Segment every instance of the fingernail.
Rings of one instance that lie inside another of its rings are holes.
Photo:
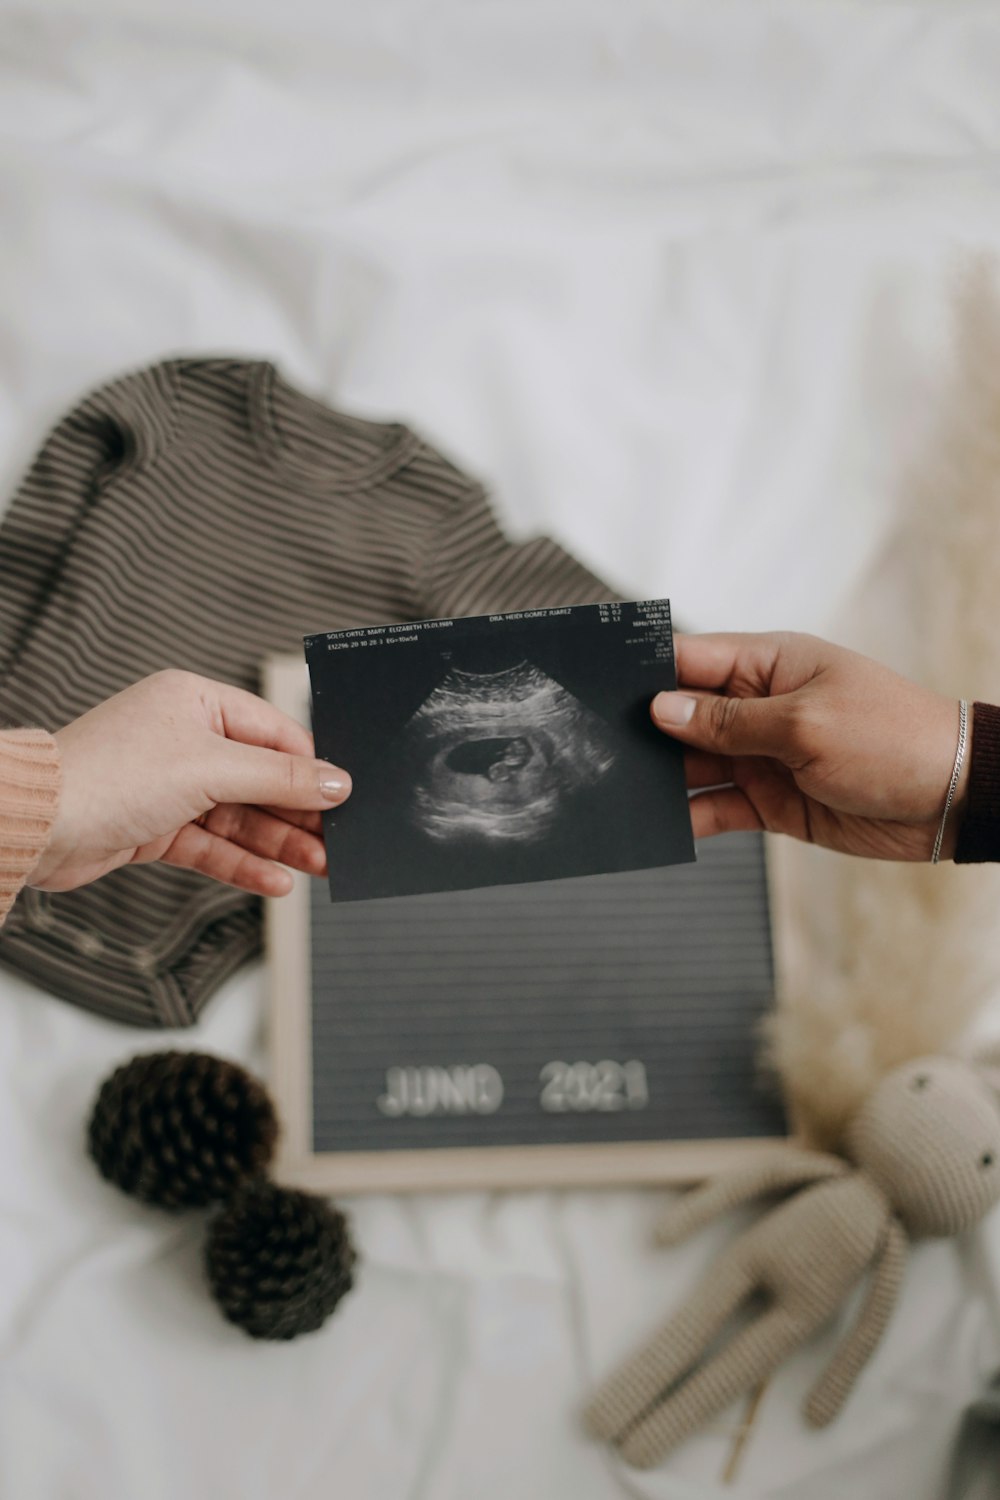
[[[652,710],[654,718],[661,724],[672,726],[682,726],[689,723],[695,711],[697,699],[677,692],[661,692],[653,699]]]
[[[343,800],[350,792],[352,785],[350,776],[345,772],[333,767],[320,764],[320,790],[324,797],[331,802],[338,802]]]

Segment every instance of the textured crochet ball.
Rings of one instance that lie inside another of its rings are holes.
[[[278,1187],[263,1178],[244,1184],[210,1227],[205,1261],[212,1291],[226,1317],[256,1339],[286,1340],[320,1328],[352,1285],[355,1256],[344,1216],[315,1195]]]
[[[275,1110],[263,1086],[238,1065],[206,1053],[170,1051],[139,1056],[116,1070],[101,1087],[89,1124],[89,1150],[102,1175],[127,1193],[165,1208],[202,1207],[228,1197],[239,1184],[261,1172],[271,1159],[279,1130]]]

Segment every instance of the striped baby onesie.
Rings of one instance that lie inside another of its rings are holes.
[[[57,728],[132,682],[163,667],[182,668],[256,691],[265,654],[300,650],[304,633],[358,625],[597,601],[613,597],[602,583],[549,539],[513,544],[499,531],[482,488],[406,427],[347,416],[293,389],[269,362],[193,358],[170,360],[112,382],[89,396],[59,423],[43,446],[0,527],[0,726]],[[191,872],[156,864],[120,870],[69,894],[23,891],[0,935],[0,961],[88,1009],[141,1026],[191,1024],[218,985],[261,946],[260,901]]]

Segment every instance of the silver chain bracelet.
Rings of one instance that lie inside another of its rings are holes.
[[[966,752],[968,728],[968,702],[963,698],[960,702],[960,713],[958,742],[954,764],[943,813],[931,857],[932,864],[939,862],[946,825],[960,777]]]

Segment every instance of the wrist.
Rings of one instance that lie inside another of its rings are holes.
[[[964,744],[962,740],[962,727],[960,723],[955,765],[953,770],[954,786],[953,792],[949,781],[950,796],[943,817],[940,854],[941,858],[953,859],[968,806],[972,759],[971,746],[973,709],[966,705],[965,709]]]
[[[960,773],[949,815],[949,821],[952,827],[956,832],[962,825],[969,803],[969,792],[971,773],[971,755],[967,746],[966,753]],[[969,734],[971,738],[972,726],[972,710],[970,706],[969,715]]]

